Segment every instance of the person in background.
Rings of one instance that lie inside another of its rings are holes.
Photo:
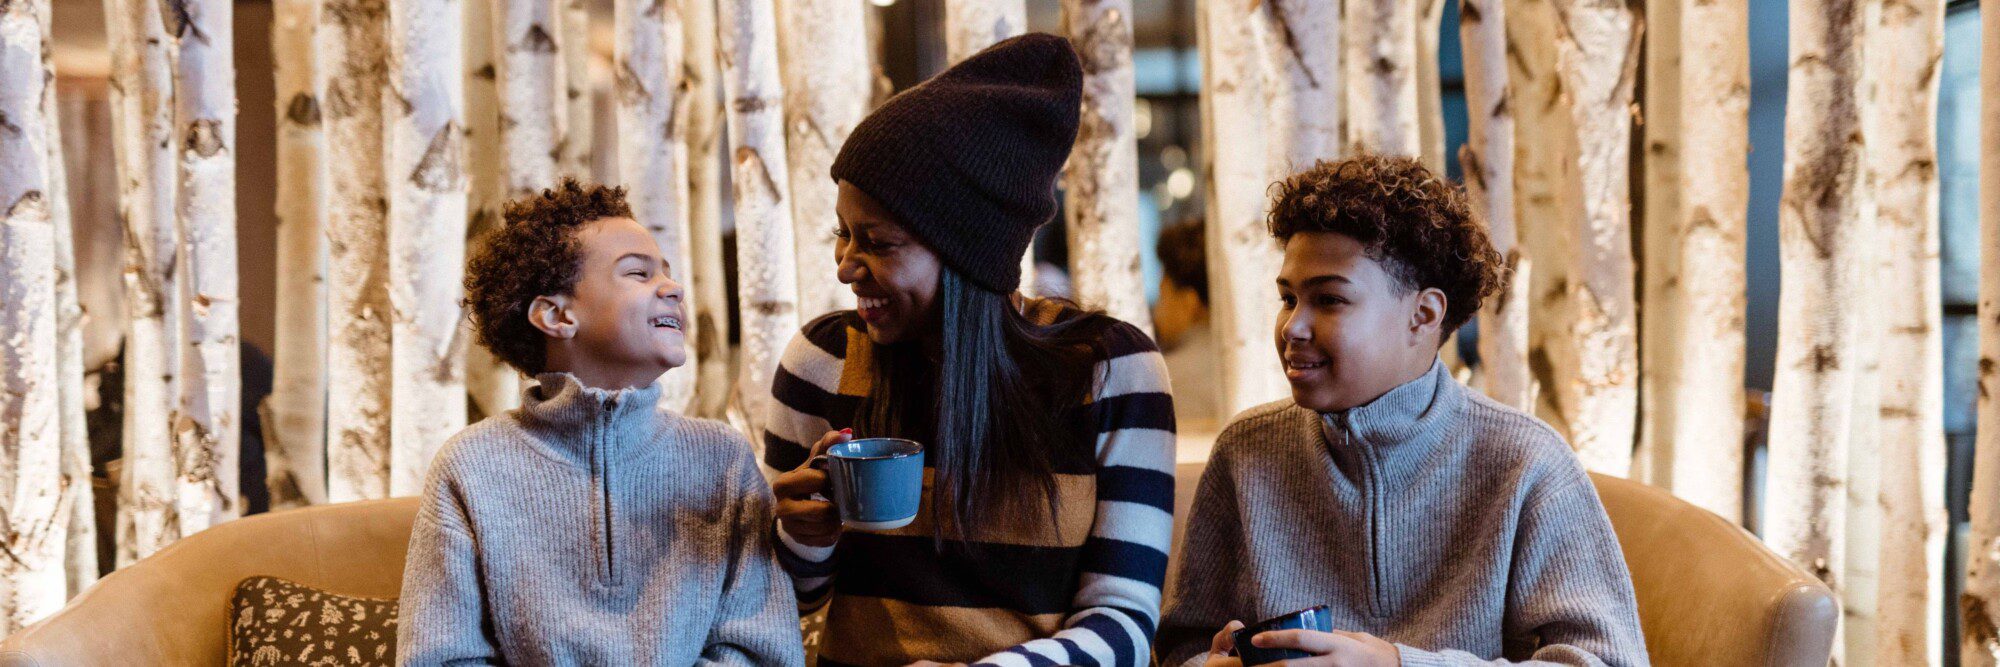
[[[1159,286],[1159,298],[1152,312],[1156,338],[1163,351],[1173,385],[1178,418],[1182,423],[1214,428],[1220,419],[1220,397],[1214,379],[1220,371],[1217,365],[1218,354],[1210,324],[1208,277],[1205,256],[1205,224],[1201,218],[1193,217],[1161,230],[1155,248],[1163,268]]]

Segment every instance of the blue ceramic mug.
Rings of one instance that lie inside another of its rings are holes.
[[[832,497],[845,527],[863,530],[887,530],[904,527],[913,521],[920,509],[924,474],[924,451],[921,443],[901,438],[863,438],[831,445],[825,453],[811,461],[816,468],[823,465],[828,475]]]
[[[1332,632],[1332,620],[1327,605],[1321,605],[1268,619],[1236,631],[1231,638],[1242,664],[1247,666],[1268,664],[1287,660],[1314,657],[1306,652],[1288,649],[1269,649],[1254,647],[1251,639],[1262,632],[1299,629]]]

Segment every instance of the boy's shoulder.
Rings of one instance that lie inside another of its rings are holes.
[[[662,408],[656,411],[657,435],[671,442],[685,454],[680,462],[683,466],[698,465],[715,470],[725,470],[740,467],[757,470],[755,454],[750,441],[737,429],[721,421],[690,416]]]
[[[1581,468],[1581,464],[1565,437],[1552,426],[1536,416],[1497,401],[1478,391],[1464,388],[1465,401],[1461,409],[1460,430],[1472,444],[1475,456],[1482,459],[1508,459],[1519,465],[1534,467],[1560,466]],[[1475,466],[1486,462],[1474,460]]]
[[[1285,398],[1247,408],[1229,419],[1215,440],[1213,458],[1233,458],[1249,452],[1278,447],[1292,439],[1300,432],[1316,422],[1318,414],[1297,405],[1291,398]]]

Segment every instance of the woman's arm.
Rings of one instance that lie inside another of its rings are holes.
[[[979,665],[1014,666],[1052,664],[1149,665],[1151,645],[1157,623],[1171,535],[1174,496],[1175,424],[1164,359],[1144,336],[1135,332],[1142,346],[1098,364],[1099,377],[1104,379],[1090,408],[1097,435],[1096,504],[1094,523],[1079,562],[1082,573],[1062,630],[1050,637],[1020,644],[982,659]]]

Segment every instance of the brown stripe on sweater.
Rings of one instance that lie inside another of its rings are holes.
[[[852,596],[836,596],[828,610],[821,655],[841,663],[868,665],[902,665],[918,660],[971,663],[987,655],[1036,638],[1049,636],[1061,629],[1062,614],[1026,615],[1000,608],[926,607],[883,598]]]

